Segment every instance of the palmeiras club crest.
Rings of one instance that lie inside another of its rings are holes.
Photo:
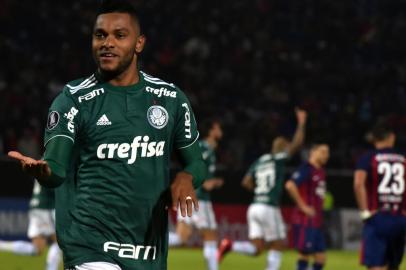
[[[167,111],[164,107],[157,105],[153,105],[148,109],[147,114],[147,118],[150,125],[158,129],[162,129],[163,128],[167,125],[169,118],[168,112]]]

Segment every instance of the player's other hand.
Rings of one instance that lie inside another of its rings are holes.
[[[170,187],[172,202],[172,210],[177,211],[179,206],[182,217],[192,216],[193,210],[193,206],[196,212],[199,207],[198,202],[193,185],[193,177],[189,173],[183,172],[179,172],[176,176]]]
[[[205,180],[203,184],[203,188],[208,191],[210,191],[214,189],[219,188],[224,184],[224,180],[221,178],[213,178]]]
[[[37,160],[30,157],[25,156],[20,153],[16,151],[11,151],[7,153],[9,157],[19,160],[22,166],[23,171],[37,179],[43,179],[49,177],[51,174],[51,170],[46,161],[42,160]]]
[[[307,113],[306,111],[299,108],[296,108],[295,110],[296,114],[297,122],[299,125],[304,125],[306,123],[307,119]]]
[[[304,205],[300,207],[300,209],[303,213],[309,217],[314,217],[316,213],[314,208],[307,205]]]

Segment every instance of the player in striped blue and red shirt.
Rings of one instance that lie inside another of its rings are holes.
[[[361,258],[361,262],[371,270],[389,269],[392,270],[399,269],[402,259],[404,251],[406,231],[406,207],[405,176],[406,160],[405,155],[394,149],[395,141],[395,134],[392,129],[381,123],[375,126],[370,135],[372,141],[376,149],[366,154],[359,159],[354,176],[354,188],[355,194],[364,224],[362,239]]]
[[[308,161],[301,165],[299,169],[293,174],[291,179],[286,182],[285,186],[290,195],[298,207],[294,210],[293,223],[293,234],[295,246],[299,253],[299,258],[297,264],[297,270],[303,270],[308,269],[310,256],[314,257],[313,270],[321,270],[326,262],[325,249],[325,241],[321,226],[323,222],[323,203],[326,187],[324,166],[327,162],[329,158],[329,146],[325,143],[312,145]]]

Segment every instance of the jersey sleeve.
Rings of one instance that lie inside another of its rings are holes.
[[[70,140],[74,143],[77,136],[78,130],[80,113],[78,107],[71,96],[66,91],[62,91],[54,100],[49,110],[48,115],[47,124],[45,129],[44,142],[45,147],[49,142],[55,138],[60,137],[64,137]]]
[[[370,171],[369,170],[371,165],[370,163],[371,155],[369,154],[365,154],[367,155],[364,155],[360,158],[358,160],[356,164],[356,170]]]
[[[199,136],[196,121],[190,103],[185,95],[182,91],[179,91],[179,98],[178,102],[177,115],[175,125],[175,131],[174,146],[178,149],[186,148],[196,142]]]
[[[310,167],[305,165],[302,165],[297,171],[292,174],[292,177],[291,177],[296,184],[297,185],[299,186],[300,185],[306,181],[310,179]]]

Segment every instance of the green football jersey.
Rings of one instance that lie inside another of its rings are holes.
[[[167,212],[165,208],[170,181],[169,176],[170,158],[172,149],[188,148],[198,140],[198,133],[194,116],[189,102],[184,93],[174,85],[140,72],[140,80],[136,85],[120,87],[101,81],[96,75],[68,83],[50,107],[45,135],[45,146],[51,140],[57,137],[63,137],[73,142],[73,158],[69,175],[63,184],[56,189],[56,229],[59,243],[63,251],[65,267],[96,261],[103,261],[117,264],[123,269],[135,269],[144,270],[166,269],[167,253]]]
[[[55,208],[55,201],[54,190],[49,188],[43,187],[35,180],[34,183],[33,191],[31,199],[29,205],[30,209],[44,209],[51,210]]]
[[[216,158],[214,149],[204,140],[199,140],[199,144],[202,150],[203,159],[208,169],[208,179],[213,178],[216,170]],[[210,201],[210,193],[207,191],[202,187],[201,187],[196,190],[196,194],[199,200],[208,201]]]
[[[253,203],[261,203],[275,206],[279,206],[281,196],[283,191],[285,170],[285,165],[288,155],[286,152],[281,152],[274,155],[268,154],[263,155],[257,160],[253,163],[249,169],[247,174],[251,175],[254,180],[255,184],[254,192],[254,196]]]

